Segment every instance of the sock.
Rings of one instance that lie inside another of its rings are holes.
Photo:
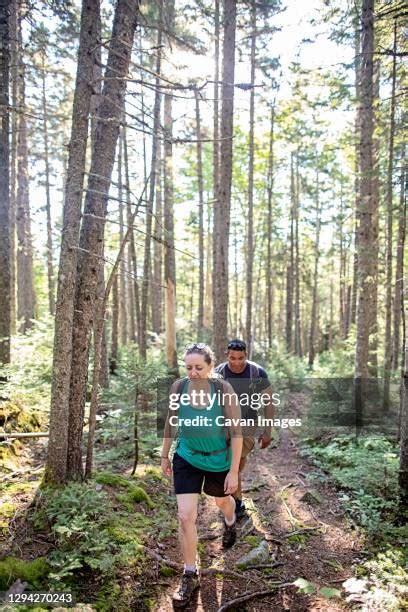
[[[227,526],[231,526],[235,523],[236,519],[236,517],[235,512],[234,512],[232,521],[229,521],[224,517],[225,522]]]
[[[188,571],[189,572],[194,572],[194,574],[197,570],[196,564],[195,563],[193,564],[184,564],[184,572]]]

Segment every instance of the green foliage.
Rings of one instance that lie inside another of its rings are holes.
[[[313,459],[316,464],[329,473],[334,480],[344,491],[341,499],[350,516],[370,534],[374,535],[383,532],[383,520],[393,520],[398,511],[398,450],[396,444],[385,438],[359,438],[344,436],[331,439],[325,446],[315,440],[307,439],[308,447],[304,450],[305,454]]]
[[[61,585],[73,583],[75,572],[81,569],[91,569],[106,573],[111,569],[114,563],[114,556],[116,552],[106,527],[106,523],[112,510],[107,495],[102,491],[96,491],[92,483],[72,483],[61,489],[43,489],[44,503],[41,510],[40,521],[46,519],[55,538],[57,549],[50,553],[48,560],[52,569],[49,577],[52,584]]]
[[[168,567],[166,566],[162,566],[160,569],[160,575],[166,577],[170,577],[176,575],[177,571],[173,568]]]
[[[287,354],[280,348],[270,350],[267,357],[269,379],[271,380],[272,385],[277,385],[285,383],[289,386],[303,382],[307,376],[307,368],[304,360],[296,356]]]
[[[116,474],[108,472],[102,472],[95,475],[94,479],[98,484],[107,485],[114,487],[128,487],[130,484],[128,480],[123,476],[119,474]]]
[[[35,321],[32,328],[24,335],[18,334],[12,338],[12,363],[6,367],[0,367],[0,376],[6,377],[7,381],[4,385],[2,394],[7,397],[12,404],[20,407],[28,412],[39,421],[45,420],[44,412],[48,414],[51,377],[53,338],[53,319],[48,315]]]
[[[33,589],[39,589],[44,585],[50,569],[46,559],[41,557],[28,561],[11,557],[8,557],[0,561],[0,591],[6,591],[10,585],[14,583],[18,579],[27,582]]]
[[[114,474],[107,472],[96,474],[95,479],[97,483],[107,485],[114,487],[119,487],[126,488],[127,492],[123,494],[117,494],[116,499],[122,503],[131,512],[135,503],[145,503],[149,508],[153,508],[154,505],[150,497],[142,487],[135,484],[120,474]]]

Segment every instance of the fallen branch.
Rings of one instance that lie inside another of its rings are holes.
[[[239,604],[246,602],[254,598],[258,597],[262,597],[274,594],[277,589],[286,587],[294,585],[290,582],[288,583],[275,583],[274,587],[266,590],[249,593],[245,593],[241,596],[231,600],[227,602],[220,607],[217,612],[223,612],[232,608]]]
[[[215,575],[220,574],[231,577],[237,578],[241,580],[248,580],[253,582],[259,585],[259,581],[251,577],[235,571],[221,568],[205,568],[199,571],[202,576],[211,575]],[[154,551],[145,546],[144,547],[145,552],[159,563],[168,567],[181,571],[183,570],[183,565],[180,563],[172,561],[160,555]]]

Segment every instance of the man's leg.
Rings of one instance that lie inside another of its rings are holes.
[[[243,437],[243,443],[241,457],[239,467],[238,482],[238,486],[237,490],[234,494],[235,500],[242,500],[242,488],[241,475],[244,468],[246,464],[247,458],[249,454],[252,450],[255,444],[255,438],[251,437]]]
[[[230,495],[222,497],[215,497],[215,501],[218,508],[220,509],[224,516],[224,522],[223,545],[224,548],[229,548],[235,543],[236,539],[236,519],[235,510],[236,504],[234,498]]]
[[[245,513],[245,507],[242,502],[242,486],[241,475],[243,471],[246,464],[247,458],[250,453],[254,447],[255,443],[255,438],[251,437],[243,437],[243,443],[241,457],[239,466],[238,481],[238,486],[237,490],[233,495],[235,499],[236,503],[236,511],[238,519],[243,517]]]

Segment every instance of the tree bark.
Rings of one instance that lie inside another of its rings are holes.
[[[172,99],[170,95],[166,94],[164,100],[164,131],[165,135],[164,146],[164,223],[165,237],[164,258],[165,290],[165,307],[166,351],[167,363],[169,370],[175,373],[178,371],[177,356],[175,319],[176,313],[176,268],[174,246],[174,216],[173,205],[174,191],[173,187],[172,146]]]
[[[389,139],[387,178],[387,194],[386,198],[387,212],[387,229],[386,240],[387,244],[386,259],[386,289],[385,322],[384,357],[384,378],[383,401],[383,410],[388,411],[390,404],[390,385],[392,362],[392,283],[393,233],[393,173],[394,151],[395,113],[396,66],[397,36],[397,23],[394,19],[394,29],[392,74],[391,89]]]
[[[359,182],[360,166],[360,151],[359,147],[360,143],[361,117],[361,45],[360,22],[360,14],[357,13],[354,21],[354,49],[355,95],[357,104],[355,118],[355,160],[354,167],[355,179],[354,183],[355,195],[355,216],[354,239],[353,275],[350,310],[350,323],[355,325],[356,321],[357,305],[358,281],[358,217],[360,186]]]
[[[88,132],[88,122],[93,85],[94,50],[97,45],[99,1],[84,0],[82,6],[80,35],[77,71],[72,116],[71,138],[69,148],[69,158],[66,178],[61,246],[58,281],[53,358],[53,366],[50,419],[50,433],[45,481],[60,483],[65,481],[67,460],[69,397],[72,357],[72,340],[75,290],[82,197]]]
[[[36,304],[34,287],[33,264],[33,254],[30,211],[29,193],[28,153],[25,96],[25,66],[23,56],[22,29],[22,7],[20,3],[18,8],[17,31],[18,63],[18,98],[20,110],[18,125],[17,148],[17,185],[16,208],[16,217],[18,248],[17,253],[17,315],[21,322],[20,330],[23,334],[32,327],[35,316],[35,310]]]
[[[135,333],[137,342],[140,343],[140,298],[137,263],[136,252],[134,238],[134,231],[132,231],[129,238],[129,252],[128,256],[130,261],[129,270],[131,270],[133,281],[134,314],[135,316]],[[125,169],[126,191],[126,199],[127,203],[128,219],[130,218],[131,211],[130,184],[128,150],[128,146],[126,126],[124,126],[124,159]]]
[[[213,178],[213,192],[212,213],[211,222],[214,227],[214,219],[217,203],[219,184],[219,175],[220,165],[219,161],[220,149],[219,135],[220,137],[219,120],[219,95],[220,89],[219,85],[220,45],[220,0],[215,0],[214,7],[214,68],[213,107],[213,166],[212,170]],[[207,327],[211,327],[213,322],[213,306],[215,299],[214,269],[216,258],[216,243],[213,234],[213,230],[209,230],[207,234],[208,245],[207,272],[210,272],[210,255],[212,255],[212,267],[211,274],[208,273],[206,279],[207,295],[211,296],[211,300],[207,302],[204,315],[208,323]]]
[[[204,327],[204,202],[202,152],[201,133],[201,123],[199,97],[199,93],[196,88],[194,91],[195,97],[195,111],[196,127],[197,149],[197,170],[198,192],[198,253],[199,259],[198,282],[198,308],[197,331],[197,337],[201,339]]]
[[[302,358],[303,355],[302,343],[301,316],[301,304],[300,281],[300,266],[299,243],[299,218],[300,196],[299,156],[299,152],[297,150],[296,157],[295,193],[295,203],[294,220],[295,224],[294,239],[294,291],[295,295],[294,295],[295,335],[295,354]]]
[[[127,290],[126,263],[124,257],[120,260],[119,269],[119,320],[120,342],[122,346],[126,346],[128,337],[127,330],[128,317],[127,308]],[[122,244],[125,231],[124,228],[124,220],[125,210],[123,194],[123,175],[122,171],[123,163],[123,131],[121,130],[119,134],[118,147],[117,170],[118,174],[119,224],[119,244]]]
[[[291,152],[290,171],[290,197],[291,201],[290,220],[289,253],[289,262],[287,263],[286,278],[286,330],[285,334],[286,344],[286,349],[289,354],[293,351],[293,284],[294,262],[294,220],[295,198],[294,154]]]
[[[46,90],[45,53],[44,48],[41,53],[41,57],[42,97],[43,130],[44,150],[45,176],[45,183],[47,231],[47,268],[48,290],[48,295],[49,311],[51,315],[55,315],[55,286],[54,277],[53,254],[52,228],[51,209],[50,184],[49,140],[48,131],[48,110]]]
[[[372,319],[371,306],[372,290],[371,286],[374,282],[372,262],[373,252],[372,214],[373,184],[373,78],[374,0],[363,0],[362,7],[362,54],[360,112],[360,141],[359,148],[360,158],[359,197],[357,210],[358,220],[357,245],[358,259],[358,293],[357,316],[357,336],[355,356],[355,378],[359,380],[356,385],[355,404],[356,410],[361,410],[363,400],[361,380],[368,378],[368,358],[370,327]]]
[[[153,116],[153,129],[150,180],[150,188],[148,200],[146,208],[146,230],[144,250],[143,273],[141,303],[141,321],[140,328],[141,334],[139,346],[140,355],[143,360],[146,360],[147,352],[147,326],[149,279],[151,264],[152,221],[155,191],[157,167],[157,159],[158,139],[160,124],[160,116],[161,98],[160,81],[162,58],[162,34],[163,12],[163,0],[159,0],[159,25],[157,36],[157,45],[156,43],[157,54],[155,72],[156,76],[155,85],[155,94]]]
[[[11,153],[10,162],[11,166],[10,171],[10,290],[11,332],[13,335],[16,331],[17,305],[16,237],[16,194],[17,172],[17,151],[18,115],[16,111],[18,104],[18,65],[17,42],[17,7],[16,0],[12,0],[9,4],[10,8],[9,23],[10,47],[10,56],[11,64],[10,68],[11,86],[11,103],[12,107],[11,116]]]
[[[254,238],[253,234],[254,198],[254,138],[255,116],[255,72],[256,50],[256,4],[255,0],[251,0],[251,16],[250,20],[251,36],[250,65],[250,87],[249,130],[249,152],[248,175],[248,203],[247,250],[246,273],[246,331],[247,351],[250,358],[252,354],[252,336],[253,332],[252,325],[253,276]]]
[[[0,0],[0,123],[1,127],[0,134],[0,366],[10,362],[11,311],[11,272],[10,231],[10,206],[9,183],[10,160],[9,137],[9,102],[10,50],[9,21],[9,3],[5,0]]]
[[[314,362],[316,350],[315,346],[317,325],[317,316],[318,302],[317,298],[318,280],[318,272],[319,256],[320,240],[321,218],[321,211],[320,196],[319,192],[320,188],[319,177],[319,170],[316,170],[316,183],[315,187],[316,191],[316,212],[315,223],[316,231],[315,236],[314,255],[313,285],[311,318],[309,338],[309,351],[308,364],[311,369]]]
[[[162,268],[163,250],[162,240],[163,238],[163,214],[162,191],[163,168],[162,157],[162,145],[159,141],[157,152],[157,179],[156,183],[155,212],[154,235],[155,239],[153,245],[153,266],[151,294],[152,298],[152,329],[156,334],[160,334],[163,329],[162,325],[163,293],[162,288],[163,282],[162,278],[163,272]]]
[[[88,187],[85,199],[84,213],[80,238],[80,253],[77,272],[78,277],[75,304],[72,347],[71,383],[69,407],[67,475],[69,479],[81,479],[83,474],[82,459],[82,436],[90,338],[94,318],[98,279],[102,262],[105,220],[109,190],[123,109],[127,75],[136,25],[139,4],[125,0],[118,0],[116,5],[103,88],[98,114]]]
[[[267,326],[268,348],[272,349],[273,333],[273,311],[274,313],[273,300],[274,295],[273,288],[274,281],[273,277],[272,254],[272,207],[274,180],[274,135],[275,113],[275,107],[274,103],[271,107],[270,130],[268,165],[267,200],[267,276],[266,280],[267,290]]]
[[[393,311],[394,309],[393,320],[394,325],[393,330],[393,361],[392,365],[393,369],[397,369],[399,363],[401,351],[400,340],[401,313],[403,305],[403,298],[402,300],[404,249],[404,243],[406,224],[406,201],[405,196],[406,178],[405,155],[406,144],[402,144],[401,163],[400,196],[398,222],[397,251],[396,258],[395,281],[394,298]]]
[[[231,198],[233,120],[234,100],[235,56],[236,6],[235,0],[224,0],[224,29],[223,52],[222,99],[219,187],[214,208],[214,229],[213,236],[215,241],[214,282],[213,320],[214,346],[217,361],[221,361],[223,357],[228,338],[227,322],[228,310],[228,258]]]

